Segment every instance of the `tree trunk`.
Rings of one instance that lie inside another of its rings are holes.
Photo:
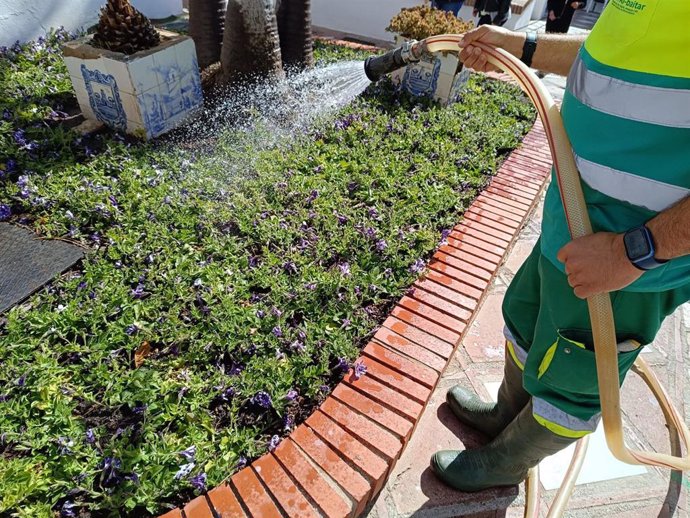
[[[281,52],[278,35],[275,0],[228,0],[225,22],[225,28],[221,56],[221,72],[218,79],[221,84],[241,80],[251,79],[258,75],[269,76],[282,76]]]
[[[197,56],[199,67],[203,69],[220,60],[227,0],[190,0],[189,11],[189,34],[195,42]]]
[[[311,24],[310,0],[280,0],[277,16],[281,51],[284,66],[295,66],[304,68],[313,66],[313,46]]]

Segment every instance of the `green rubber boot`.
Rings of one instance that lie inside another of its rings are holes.
[[[513,420],[529,401],[530,395],[524,390],[522,382],[522,371],[515,362],[508,350],[508,346],[506,343],[504,377],[499,389],[496,403],[485,403],[473,392],[459,385],[455,386],[448,390],[446,400],[451,409],[461,422],[483,433],[493,440]]]
[[[472,492],[499,486],[511,486],[519,483],[527,477],[528,470],[539,463],[542,459],[563,449],[577,440],[555,434],[537,422],[532,415],[532,406],[531,401],[494,441],[484,447],[461,451],[440,451],[432,456],[431,466],[436,475],[447,485],[461,491]]]

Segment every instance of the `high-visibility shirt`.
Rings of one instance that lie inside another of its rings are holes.
[[[571,141],[594,231],[624,232],[645,223],[659,213],[690,195],[690,0],[611,0],[582,47],[569,75],[561,111],[567,133]],[[556,181],[552,181],[546,196],[542,232],[542,253],[564,272],[564,266],[555,256],[570,239]],[[690,256],[683,256],[645,273],[625,290],[634,291],[661,291],[675,288],[690,282]]]

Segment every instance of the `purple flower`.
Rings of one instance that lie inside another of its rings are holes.
[[[298,392],[294,389],[290,389],[285,396],[285,399],[289,401],[294,401],[298,396]]]
[[[324,393],[326,393],[330,392],[331,389],[330,389],[329,385],[325,384],[322,384],[319,388],[320,391]]]
[[[294,340],[290,345],[290,348],[294,351],[300,353],[304,351],[305,349],[304,343],[298,340]]]
[[[71,447],[75,446],[74,445],[74,441],[68,437],[60,436],[57,441],[58,445],[58,451],[60,455],[71,455],[72,453]]]
[[[190,479],[190,483],[198,492],[202,492],[206,491],[206,487],[207,477],[206,473],[203,472],[195,476]]]
[[[139,327],[135,324],[132,324],[125,329],[125,333],[129,336],[131,336],[135,334],[139,331]]]
[[[11,209],[8,205],[4,204],[0,204],[0,221],[3,221],[8,220],[12,213]]]
[[[118,485],[122,480],[120,473],[121,463],[120,459],[111,457],[106,457],[101,464],[101,485],[106,488]]]
[[[0,403],[2,403],[8,401],[10,397],[8,394],[0,394]]]
[[[298,269],[295,263],[291,261],[288,261],[283,264],[283,269],[287,274],[291,275],[295,275],[298,273]]]
[[[12,113],[9,109],[5,108],[3,110],[3,114],[2,116],[4,120],[10,120],[12,117]]]
[[[317,287],[317,283],[313,282],[309,282],[304,285],[305,289],[306,289],[310,291],[314,291]]]
[[[425,264],[423,260],[419,259],[417,259],[414,264],[410,266],[409,271],[412,273],[419,273],[423,271],[425,267]]]
[[[20,129],[13,132],[13,137],[15,141],[15,143],[21,147],[23,147],[27,145],[26,134],[25,136],[25,131],[21,129]]]
[[[197,446],[193,445],[186,449],[179,452],[178,453],[189,463],[193,462],[195,459],[196,451],[196,447]]]
[[[379,214],[378,210],[374,207],[372,207],[368,209],[368,213],[370,217],[374,219],[378,219],[379,218]]]
[[[339,357],[336,366],[336,370],[345,371],[349,370],[350,366],[349,363],[346,358],[342,357]]]
[[[222,394],[221,397],[225,402],[229,401],[235,396],[236,392],[234,388],[232,387],[228,387],[230,388],[225,389]]]
[[[278,435],[274,435],[270,440],[268,446],[269,451],[274,451],[280,443],[281,439]]]
[[[144,295],[145,294],[144,289],[144,285],[140,283],[139,283],[136,288],[131,291],[131,294],[133,298],[137,299],[141,299]]]
[[[311,204],[319,195],[319,194],[318,190],[315,189],[311,191],[309,195],[306,199],[306,204]]]
[[[19,187],[23,189],[28,187],[28,183],[29,179],[28,175],[20,175],[17,180],[17,184]]]
[[[340,214],[336,211],[334,209],[333,213],[336,217],[338,221],[339,225],[344,225],[346,222],[347,224],[348,218],[345,216]]]
[[[256,316],[261,319],[262,319],[266,316],[265,311],[261,310],[257,310],[256,312]]]
[[[441,240],[444,241],[448,238],[452,231],[452,229],[443,229],[441,233]]]
[[[283,419],[283,427],[285,431],[290,431],[294,426],[294,418],[290,415],[286,415]]]
[[[144,261],[145,263],[145,264],[149,265],[153,264],[153,263],[155,259],[155,255],[153,254],[148,254]]]
[[[283,334],[282,330],[280,326],[276,326],[272,329],[272,333],[274,336],[279,338],[283,336]]]
[[[24,387],[26,382],[26,374],[22,374],[16,381],[16,385],[20,387]]]
[[[95,432],[94,432],[93,428],[89,428],[86,432],[85,434],[86,438],[86,442],[89,444],[95,444],[96,440]]]
[[[190,462],[181,466],[174,476],[174,480],[178,480],[182,478],[187,477],[191,472],[195,466],[194,462]]]
[[[100,244],[101,242],[101,238],[98,232],[94,232],[90,237],[92,241],[96,244]]]
[[[281,310],[276,307],[272,307],[271,309],[271,313],[274,317],[279,318],[283,313]]]
[[[375,247],[377,251],[382,252],[387,249],[388,245],[386,241],[384,239],[380,239],[376,241]]]
[[[338,267],[340,271],[343,275],[347,276],[351,275],[350,267],[349,263],[345,262],[346,263],[339,263]]]
[[[244,456],[241,455],[238,460],[237,464],[237,468],[239,469],[243,469],[248,463],[248,459]]]
[[[264,391],[258,391],[251,399],[251,403],[253,404],[267,409],[272,407],[272,401],[270,395]]]
[[[342,320],[342,324],[341,327],[342,329],[346,329],[350,327],[351,325],[351,320],[347,318],[346,318]]]
[[[77,505],[70,501],[65,501],[60,509],[60,518],[74,518],[77,516],[74,509]]]
[[[366,365],[361,361],[359,361],[355,363],[354,368],[354,375],[355,379],[360,379],[361,377],[362,376],[366,374],[367,370]]]

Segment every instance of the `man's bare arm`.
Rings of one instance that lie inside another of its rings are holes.
[[[460,56],[465,65],[479,71],[495,70],[495,68],[487,62],[485,54],[477,47],[471,44],[475,42],[482,42],[495,47],[503,48],[518,58],[522,56],[523,47],[527,34],[523,32],[515,32],[496,26],[483,25],[464,34],[460,44],[461,50]],[[547,73],[567,75],[586,36],[585,35],[539,34],[536,50],[532,62],[532,67]]]
[[[660,213],[646,224],[654,237],[656,252],[655,257],[662,260],[667,259],[671,259],[685,255],[690,255],[690,197],[687,197],[676,204]]]

